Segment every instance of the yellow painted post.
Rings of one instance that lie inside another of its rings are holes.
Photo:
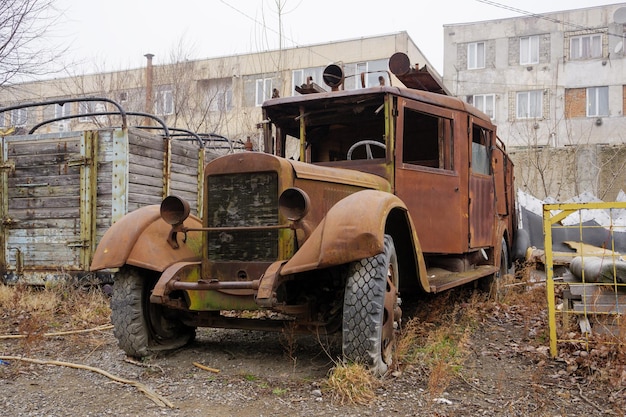
[[[555,296],[553,275],[554,271],[553,264],[552,239],[551,205],[543,205],[543,221],[544,237],[545,259],[546,281],[546,291],[548,310],[550,345],[550,353],[553,358],[557,356],[557,344]]]

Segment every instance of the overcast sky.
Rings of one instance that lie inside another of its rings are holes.
[[[585,0],[435,0],[431,1],[413,0],[166,0],[55,0],[63,15],[61,19],[62,41],[69,45],[70,60],[80,63],[83,72],[136,68],[145,65],[144,53],[154,53],[154,64],[170,62],[173,50],[184,50],[187,59],[199,59],[279,49],[279,29],[282,25],[282,47],[294,47],[406,31],[434,67],[441,73],[443,64],[443,25],[520,16],[524,16],[525,12],[533,14],[619,3],[615,1]],[[277,2],[282,4],[282,14],[278,12]]]

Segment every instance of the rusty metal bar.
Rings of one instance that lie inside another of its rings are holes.
[[[251,281],[224,281],[202,282],[203,281],[193,282],[172,281],[166,285],[173,290],[199,291],[214,290],[225,290],[244,289],[257,290],[261,281],[257,280]]]
[[[211,227],[193,228],[181,227],[179,231],[183,233],[194,231],[216,232],[217,231],[233,232],[238,231],[263,231],[283,229],[291,229],[294,227],[290,224],[283,224],[281,225],[259,226],[249,226],[227,227]]]

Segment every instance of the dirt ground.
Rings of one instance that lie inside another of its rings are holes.
[[[547,356],[548,348],[545,314],[524,306],[492,304],[485,308],[465,345],[467,352],[462,368],[449,382],[443,392],[433,396],[422,372],[412,366],[405,366],[383,380],[374,401],[367,405],[339,404],[325,384],[326,377],[340,351],[337,339],[318,340],[311,336],[289,338],[280,334],[230,330],[200,329],[195,341],[190,346],[140,362],[130,361],[117,346],[111,329],[70,336],[40,338],[36,342],[16,339],[0,340],[0,355],[62,361],[90,366],[106,371],[113,376],[141,383],[156,395],[154,400],[136,387],[88,370],[7,360],[0,364],[0,409],[5,416],[229,416],[237,417],[264,416],[560,416],[624,415],[626,404],[626,387],[595,376],[596,372],[572,366],[572,358],[583,353],[571,351],[566,358],[551,359]],[[405,300],[405,314],[428,320],[434,298],[427,300]],[[462,312],[464,295],[460,295],[450,307]],[[198,368],[195,362],[220,372]],[[162,398],[167,404],[156,404]]]

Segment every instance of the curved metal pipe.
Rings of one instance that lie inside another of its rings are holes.
[[[53,100],[37,102],[25,103],[7,107],[0,108],[0,113],[23,108],[48,105],[55,104],[62,106],[67,103],[72,102],[81,102],[100,101],[109,103],[117,107],[122,118],[122,128],[127,128],[127,113],[120,104],[113,100],[103,97],[83,97],[81,98],[76,98]],[[85,116],[83,115],[85,114],[77,116],[80,117]],[[61,118],[56,120],[62,120]]]
[[[75,118],[86,117],[92,117],[112,115],[117,115],[121,113],[115,112],[93,112],[91,113],[86,113],[74,115],[63,116],[51,119],[41,122],[33,127],[29,132],[30,135],[35,132],[39,128],[47,124],[52,123],[59,121],[64,120]],[[165,137],[170,138],[170,130],[162,119],[157,116],[148,113],[140,112],[124,112],[123,117],[129,116],[135,116],[148,117],[153,119],[160,123],[165,133]],[[125,129],[125,124],[121,127]],[[149,127],[148,128],[153,129],[156,127]],[[4,111],[0,108],[0,112]]]

